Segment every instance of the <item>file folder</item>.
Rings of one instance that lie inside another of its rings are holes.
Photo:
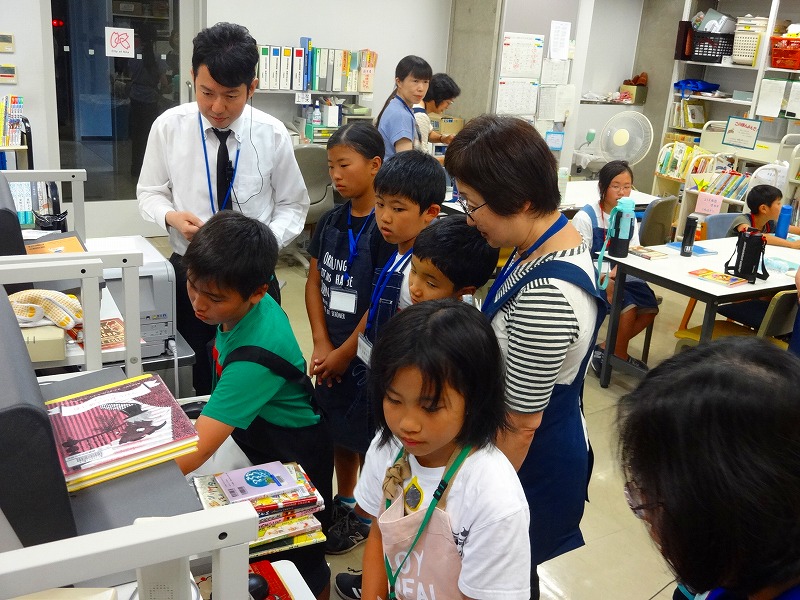
[[[280,64],[279,89],[284,90],[291,90],[291,79],[292,47],[284,46],[281,47]]]
[[[279,81],[280,67],[280,56],[281,48],[278,46],[270,46],[269,78],[269,85],[268,89],[275,90],[280,89]]]
[[[269,70],[270,46],[260,45],[259,50],[258,89],[269,89]]]
[[[292,84],[291,89],[301,91],[305,89],[303,84],[304,66],[305,61],[304,58],[304,49],[299,47],[293,48],[292,69]]]

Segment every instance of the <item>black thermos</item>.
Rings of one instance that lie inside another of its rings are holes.
[[[693,246],[698,222],[696,217],[692,216],[688,216],[686,222],[682,242],[680,255],[688,257],[692,256]]]

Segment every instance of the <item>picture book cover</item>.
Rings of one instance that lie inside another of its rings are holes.
[[[52,427],[62,468],[68,484],[72,481],[86,481],[96,476],[107,480],[110,473],[122,470],[130,471],[132,465],[155,464],[195,450],[198,437],[193,425],[167,387],[158,375],[146,374],[119,382],[45,402]]]
[[[263,525],[259,524],[257,540],[250,543],[251,548],[257,546],[306,533],[311,533],[321,529],[321,523],[312,515],[308,515],[289,519],[280,523],[271,525]]]
[[[688,273],[699,278],[721,284],[730,287],[740,285],[748,282],[746,279],[708,269],[697,269]]]
[[[215,476],[222,490],[230,502],[245,501],[304,489],[303,485],[297,481],[283,464],[279,460],[219,474]]]
[[[326,541],[326,537],[321,530],[309,533],[304,533],[251,548],[249,554],[251,558],[269,555],[284,550],[292,549],[318,543],[322,543]]]
[[[655,250],[647,247],[641,246],[633,246],[629,248],[629,252],[634,255],[649,260],[653,260],[664,259],[668,257],[666,253]]]
[[[103,319],[100,322],[101,350],[107,350],[125,348],[124,325],[122,319],[118,317]],[[72,329],[67,330],[68,335],[77,342],[79,346],[83,347],[83,327],[80,325]],[[141,343],[145,343],[142,338]]]
[[[717,250],[710,249],[699,244],[695,243],[693,246],[692,252],[694,256],[710,256],[719,254]],[[665,245],[680,252],[682,247],[682,243],[678,241],[670,242]]]

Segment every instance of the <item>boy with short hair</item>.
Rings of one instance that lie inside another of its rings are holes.
[[[414,243],[409,278],[410,295],[413,303],[443,298],[461,299],[462,295],[472,295],[489,280],[496,268],[500,250],[490,247],[479,231],[468,224],[466,215],[459,214],[437,219],[420,232]]]
[[[327,530],[332,493],[333,447],[327,427],[315,410],[315,404],[305,384],[305,362],[286,315],[276,301],[267,294],[278,257],[278,243],[266,224],[233,211],[220,211],[203,225],[194,236],[182,260],[187,272],[187,292],[196,318],[217,328],[213,352],[214,363],[212,393],[196,423],[199,440],[197,452],[176,459],[182,471],[188,473],[201,466],[230,435],[253,464],[275,461],[300,463],[325,500],[327,509],[318,514],[323,530]],[[323,544],[282,552],[280,557],[294,561],[312,591],[320,598],[328,598],[330,572],[325,561]]]
[[[782,204],[782,193],[778,187],[764,184],[755,186],[749,190],[746,200],[750,213],[741,215],[734,220],[726,237],[737,236],[739,232],[749,228],[754,228],[766,234],[774,234],[777,220],[780,215]],[[790,241],[773,235],[769,235],[764,238],[768,244],[785,247],[800,249],[800,241]],[[789,232],[795,234],[800,234],[800,227],[790,225]]]

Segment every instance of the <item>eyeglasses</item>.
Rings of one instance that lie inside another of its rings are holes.
[[[462,208],[464,212],[467,217],[471,217],[472,214],[487,204],[487,201],[478,206],[470,209],[466,202],[463,198],[459,197],[458,202]]]
[[[640,519],[645,519],[647,511],[663,506],[662,502],[648,503],[643,503],[642,492],[634,483],[629,481],[624,484],[624,494],[629,507],[636,517]]]
[[[631,185],[627,185],[623,186],[617,184],[609,185],[609,189],[615,192],[623,191],[628,192],[632,191],[632,187]]]

